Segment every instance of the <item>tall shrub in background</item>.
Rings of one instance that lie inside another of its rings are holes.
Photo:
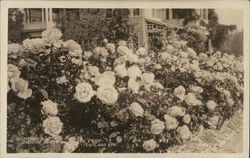
[[[8,41],[12,43],[21,43],[22,41],[23,27],[24,29],[23,22],[23,14],[21,10],[17,8],[10,8],[8,11]]]
[[[133,28],[133,24],[129,20],[129,9],[116,9],[112,10],[111,15],[107,16],[107,9],[93,9],[89,10],[85,9],[81,9],[86,14],[77,20],[75,20],[77,18],[72,18],[73,20],[68,20],[65,18],[61,18],[61,29],[63,33],[63,38],[67,40],[72,39],[76,41],[81,44],[81,46],[85,48],[85,50],[90,50],[98,45],[102,44],[104,38],[108,39],[109,42],[117,43],[119,40],[123,40],[130,41],[128,40],[136,41],[136,36]]]
[[[228,52],[226,53],[231,54],[237,56],[242,56],[243,54],[243,31],[236,31],[231,33],[227,36],[226,42],[225,40],[224,44],[221,46],[220,50],[224,52]]]

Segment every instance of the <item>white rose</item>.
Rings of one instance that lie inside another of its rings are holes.
[[[46,30],[42,32],[42,35],[41,33],[43,40],[44,38],[47,42],[51,43],[58,42],[62,35],[61,31],[59,29],[55,28],[50,28],[46,29]]]
[[[62,130],[63,124],[58,117],[48,117],[47,119],[43,121],[43,124],[44,132],[49,135],[53,137],[58,135],[60,134]]]
[[[128,68],[128,74],[129,78],[131,78],[136,79],[136,78],[141,76],[142,72],[140,68],[137,66],[135,65]]]
[[[97,97],[105,104],[113,104],[117,101],[118,97],[118,93],[114,87],[110,86],[100,86],[97,90]]]
[[[203,92],[203,88],[198,86],[192,85],[190,87],[192,91],[198,93],[202,93]]]
[[[137,53],[139,55],[144,56],[148,54],[147,50],[145,48],[141,47],[137,50],[136,54]]]
[[[141,76],[141,78],[144,84],[152,84],[154,81],[155,75],[152,73],[143,73]]]
[[[161,58],[167,62],[170,62],[171,56],[169,53],[170,52],[165,52],[161,53]]]
[[[211,117],[210,117],[208,121],[208,123],[212,129],[216,129],[219,121],[219,117],[215,115]]]
[[[187,125],[183,125],[182,127],[178,127],[177,131],[183,141],[188,140],[190,138],[191,134],[191,133]]]
[[[105,85],[109,86],[113,86],[114,85],[116,80],[115,77],[115,73],[111,71],[105,71],[105,72],[95,77],[95,83],[99,86],[107,86]]]
[[[82,51],[81,47],[78,43],[73,40],[69,40],[65,42],[64,41],[63,46],[69,50],[69,55],[73,57],[82,57]]]
[[[80,102],[84,103],[89,102],[94,95],[94,92],[91,85],[89,83],[85,82],[86,83],[80,83],[75,87],[76,93],[75,91],[74,97]]]
[[[66,153],[71,153],[78,147],[79,143],[78,141],[74,140],[70,140],[64,144],[63,148],[63,152]]]
[[[155,141],[154,139],[149,139],[151,140],[144,141],[143,144],[143,149],[146,151],[151,151],[155,149],[158,145]]]
[[[117,48],[117,52],[121,55],[127,54],[130,50],[129,49],[127,46],[120,46]]]
[[[185,115],[185,111],[184,108],[177,106],[173,106],[169,108],[168,113],[170,115],[174,117],[180,116],[184,116]]]
[[[144,110],[141,106],[141,105],[136,102],[133,102],[130,106],[129,108],[136,117],[140,117],[138,116],[143,117],[144,111]]]
[[[24,67],[28,65],[28,61],[27,63],[24,59],[21,59],[19,63],[20,68],[21,67]]]
[[[212,100],[210,100],[206,103],[206,107],[210,110],[214,110],[214,109],[217,105],[217,103]]]
[[[174,89],[174,96],[178,98],[182,101],[184,100],[185,93],[186,91],[184,87],[182,86],[180,86]]]
[[[164,114],[165,124],[165,125],[168,130],[171,129],[176,129],[177,128],[179,123],[176,118],[175,118],[171,116],[166,114],[165,116]]]
[[[9,79],[14,78],[18,78],[19,77],[21,73],[17,66],[16,66],[12,64],[8,64],[8,71],[7,69],[8,77]]]
[[[188,57],[188,53],[182,51],[181,50],[180,55],[182,58],[187,58]]]
[[[116,69],[114,69],[116,73],[118,76],[123,78],[127,76],[128,74],[125,64],[126,63],[119,65],[114,68]]]
[[[44,39],[38,38],[34,38],[36,39],[25,39],[23,42],[23,46],[24,48],[32,51],[32,53],[36,54],[40,52],[39,51],[43,50],[44,49],[46,44],[45,43]]]
[[[105,57],[109,55],[107,49],[104,47],[100,47],[99,51],[101,56]]]
[[[81,59],[73,58],[71,59],[72,63],[73,63],[79,66],[82,64],[82,60]]]
[[[160,64],[156,64],[155,63],[154,68],[158,70],[163,68],[162,67]]]
[[[10,43],[12,44],[8,44],[8,53],[10,54],[14,53],[12,54],[17,54],[21,52],[22,46],[18,44],[14,43]]]
[[[193,93],[189,93],[185,96],[184,100],[186,103],[187,104],[193,106],[200,105],[203,103],[201,101],[197,99],[195,94]]]
[[[106,46],[107,49],[111,51],[111,53],[114,53],[115,51],[115,45],[112,43],[107,43]]]
[[[126,46],[127,44],[127,42],[123,40],[120,40],[118,43],[119,46]]]
[[[163,132],[163,131],[165,127],[164,122],[159,120],[160,119],[153,119],[155,120],[151,121],[151,130],[152,134],[156,134],[157,135]]]
[[[56,80],[57,83],[59,84],[63,84],[68,82],[68,79],[67,81],[65,74],[64,76],[58,77]]]
[[[11,82],[11,87],[13,90],[13,91],[17,92],[18,97],[23,98],[21,99],[26,99],[32,95],[32,90],[30,89],[28,89],[29,84],[28,81],[25,80],[21,78],[19,78],[15,77],[17,78],[13,78],[9,81]]]
[[[140,84],[138,82],[137,83],[135,79],[131,78],[130,78],[128,82],[128,88],[134,92],[134,93],[138,94],[139,92]]]
[[[92,76],[96,76],[100,75],[99,68],[96,66],[89,66],[88,69],[89,74]]]
[[[191,120],[191,118],[189,114],[187,114],[183,116],[183,121],[185,124],[189,124]]]
[[[57,103],[55,103],[50,100],[47,100],[40,103],[43,105],[42,109],[42,113],[48,115],[53,116],[57,115],[58,111],[57,107]]]
[[[85,51],[83,56],[85,59],[89,59],[92,55],[92,52],[90,51]]]

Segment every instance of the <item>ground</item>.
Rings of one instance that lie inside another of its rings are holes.
[[[226,121],[223,126],[219,131],[213,130],[204,130],[197,134],[192,136],[191,140],[183,145],[184,146],[176,146],[169,149],[168,152],[187,153],[219,153],[239,153],[243,152],[243,122],[242,111],[238,111],[231,119]]]

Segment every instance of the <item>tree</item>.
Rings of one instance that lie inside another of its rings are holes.
[[[222,46],[226,39],[229,32],[235,30],[237,28],[236,25],[227,25],[219,24],[218,20],[219,20],[217,13],[216,14],[215,9],[209,9],[208,16],[209,21],[207,27],[209,29],[210,35],[210,39],[212,40],[212,44],[215,49],[220,49],[221,45]]]
[[[8,41],[14,43],[20,43],[22,42],[23,30],[24,26],[23,25],[23,16],[24,16],[21,10],[16,8],[10,8],[8,11]]]

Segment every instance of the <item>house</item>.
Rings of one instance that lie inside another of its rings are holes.
[[[149,38],[155,33],[160,32],[164,35],[165,27],[184,27],[183,23],[184,21],[185,11],[183,15],[183,9],[142,9],[135,8],[131,9],[120,9],[122,15],[122,11],[129,11],[129,18],[134,24],[137,33],[138,41],[139,46],[145,46],[146,48],[150,46]],[[35,38],[41,36],[41,32],[51,25],[53,24],[60,28],[60,24],[59,19],[72,20],[78,20],[83,21],[88,19],[88,12],[102,12],[100,19],[101,18],[108,18],[113,15],[114,9],[77,9],[71,8],[67,9],[55,8],[28,8],[24,10],[24,32],[28,34],[30,38]],[[195,20],[188,23],[188,25],[207,34],[209,33],[205,28],[200,25],[200,21],[208,22],[208,9],[193,9],[200,18],[199,20]],[[187,14],[192,9],[185,9]]]

